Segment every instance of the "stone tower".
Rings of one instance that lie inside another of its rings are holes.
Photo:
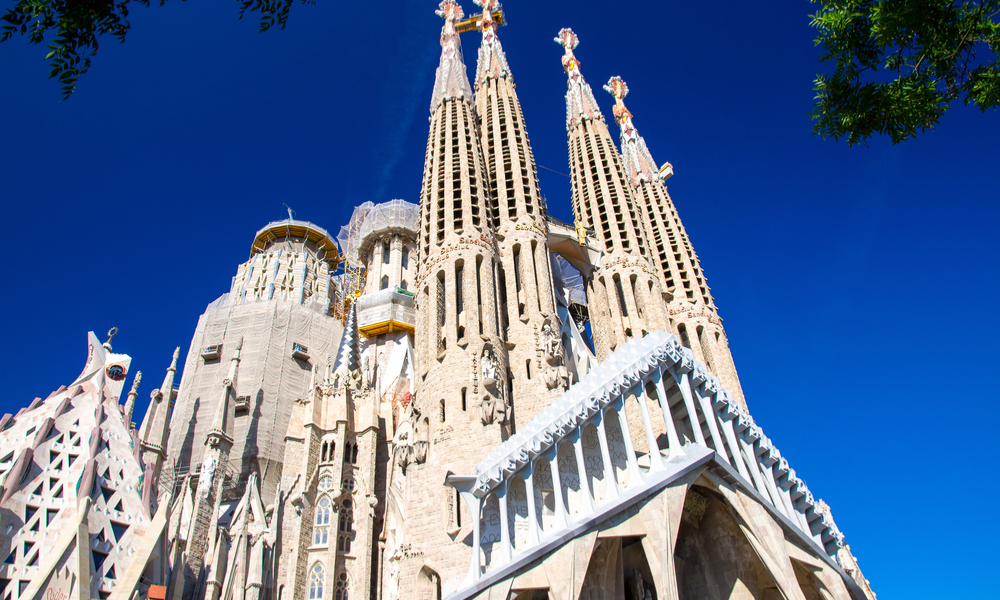
[[[420,274],[415,289],[417,294],[416,353],[417,378],[414,420],[419,438],[422,428],[432,439],[426,462],[405,467],[405,530],[399,534],[403,544],[411,544],[410,558],[401,558],[396,569],[398,586],[429,585],[467,570],[467,548],[458,537],[460,518],[455,490],[442,487],[446,475],[471,468],[482,446],[500,443],[510,432],[507,345],[502,337],[497,282],[504,281],[505,274],[491,222],[489,193],[473,99],[455,23],[465,15],[453,0],[443,0],[437,13],[445,19],[440,39],[442,50],[431,102],[431,120],[420,202]],[[411,557],[419,549],[420,560]]]
[[[379,449],[379,402],[375,392],[375,382],[363,372],[360,335],[357,324],[357,304],[351,305],[335,363],[315,371],[307,394],[295,401],[286,440],[286,464],[290,466],[283,478],[282,489],[290,490],[289,501],[282,514],[281,541],[285,549],[278,561],[277,583],[278,597],[299,598],[338,598],[371,597],[376,555],[376,459]]]
[[[668,329],[668,322],[658,273],[651,265],[643,217],[634,202],[623,164],[592,91],[580,72],[580,64],[573,52],[580,40],[571,29],[563,29],[555,40],[566,50],[561,62],[568,77],[566,100],[567,111],[566,126],[568,134],[574,216],[578,228],[591,229],[604,253],[600,267],[592,273],[587,282],[587,293],[595,350],[598,359],[603,360],[628,339],[641,337],[651,331]]]
[[[481,126],[481,136],[492,206],[493,221],[500,247],[504,278],[498,282],[501,308],[501,329],[508,346],[510,369],[510,403],[517,423],[526,423],[562,393],[568,385],[561,341],[555,343],[561,336],[553,292],[544,204],[538,185],[536,168],[520,104],[506,57],[497,35],[497,23],[492,15],[500,9],[498,0],[475,0],[484,9],[478,27],[482,35],[475,81],[475,103]]]
[[[179,484],[185,474],[195,471],[203,459],[204,443],[217,409],[221,386],[229,367],[225,359],[240,338],[246,343],[240,362],[240,380],[234,398],[233,446],[229,459],[226,498],[237,500],[242,497],[250,474],[258,472],[263,502],[272,502],[281,476],[285,434],[293,401],[302,397],[308,385],[312,367],[334,349],[343,325],[330,314],[336,295],[329,277],[340,261],[336,244],[324,229],[307,222],[290,219],[271,223],[256,233],[249,260],[240,266],[228,292],[211,304],[199,319],[185,363],[180,386],[170,423],[168,459],[161,482]]]
[[[724,329],[698,258],[665,186],[665,182],[674,172],[669,162],[658,169],[644,140],[638,133],[632,121],[632,115],[622,102],[630,90],[620,77],[612,77],[604,89],[615,97],[614,117],[620,129],[621,154],[638,212],[646,218],[652,263],[659,271],[666,298],[671,331],[678,335],[683,345],[692,349],[696,359],[704,362],[711,373],[717,376],[738,402],[746,405]]]

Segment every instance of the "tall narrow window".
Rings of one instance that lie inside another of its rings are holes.
[[[408,247],[404,246],[401,253],[401,269],[408,269],[408,264],[409,252]]]
[[[461,408],[463,412],[467,410],[467,388],[461,388]]]
[[[317,563],[313,568],[310,574],[309,597],[310,600],[321,600],[323,597],[323,590],[325,578],[325,572],[322,566]]]
[[[335,600],[349,600],[349,581],[346,573],[342,572],[338,577],[336,584]],[[349,544],[349,539],[347,543]]]
[[[684,324],[678,324],[678,331],[681,342],[684,347],[691,347],[690,339],[689,338],[688,333]]]
[[[620,277],[617,273],[613,278],[618,299],[621,313],[623,317],[629,317],[624,293]]]
[[[383,290],[387,289],[389,286],[389,279],[388,275],[382,276],[380,289]]]
[[[446,421],[446,404],[445,399],[442,398],[440,401],[440,422],[443,423]]]
[[[532,273],[534,277],[534,293],[537,306],[539,311],[541,311],[541,299],[539,281],[538,277],[539,263],[537,259],[537,241],[532,240],[530,245],[531,247]]]
[[[438,346],[438,351],[442,352],[446,350],[447,346],[446,338],[444,329],[446,313],[445,312],[445,274],[443,270],[438,273],[437,300],[437,321],[438,329],[437,333],[439,341]]]
[[[482,296],[481,279],[481,272],[483,260],[482,256],[476,256],[476,303],[478,314],[478,327],[480,336],[484,333],[483,324]]]
[[[391,249],[389,241],[385,241],[382,246],[383,260],[383,264],[390,264]]]

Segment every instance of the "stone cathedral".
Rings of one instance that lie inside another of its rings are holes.
[[[430,125],[418,205],[400,200],[359,206],[338,236],[291,215],[258,231],[228,290],[200,316],[187,355],[176,351],[138,426],[133,420],[142,373],[129,373],[131,359],[90,333],[83,372],[65,385],[0,422],[0,600],[116,599],[299,600],[491,599],[624,600],[874,600],[874,594],[832,517],[750,415],[718,311],[699,261],[665,185],[673,167],[656,165],[624,102],[629,88],[616,76],[603,87],[613,96],[618,145],[575,53],[580,40],[567,28],[557,34],[567,81],[566,119],[574,224],[548,216],[513,77],[497,34],[504,17],[497,0],[475,0],[482,12],[467,18],[455,0],[441,1],[440,60],[430,102]],[[461,33],[482,37],[472,82],[461,51]]]

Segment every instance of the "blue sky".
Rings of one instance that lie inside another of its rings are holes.
[[[989,456],[997,438],[988,408],[996,405],[998,260],[1000,114],[956,106],[935,131],[896,147],[883,139],[855,148],[810,136],[811,81],[820,68],[808,16],[816,6],[805,3],[511,2],[504,3],[510,25],[500,29],[539,166],[540,184],[554,216],[571,220],[568,172],[560,48],[551,39],[567,25],[582,38],[576,53],[608,119],[613,99],[600,89],[611,75],[621,75],[632,89],[626,103],[657,162],[672,161],[676,173],[668,186],[699,255],[724,320],[751,413],[814,492],[832,505],[836,519],[880,598],[977,598],[996,594],[988,575],[1000,557],[983,519],[1000,490],[990,468],[975,457]],[[107,39],[71,100],[63,102],[43,60],[46,49],[17,38],[0,45],[0,190],[5,238],[1,412],[12,412],[75,378],[85,358],[85,333],[120,327],[114,349],[131,354],[145,377],[140,400],[161,380],[174,346],[187,350],[199,313],[225,291],[259,227],[285,217],[283,203],[335,234],[361,201],[418,200],[440,21],[433,2],[372,3],[319,0],[315,6],[294,4],[287,30],[258,34],[254,20],[237,21],[236,2],[169,2],[165,7],[134,8],[125,45]],[[478,33],[464,35],[466,62],[474,70]]]

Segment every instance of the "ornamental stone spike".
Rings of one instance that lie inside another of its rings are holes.
[[[605,120],[596,102],[591,88],[584,79],[580,70],[580,63],[572,51],[579,45],[579,37],[570,28],[563,28],[554,40],[564,48],[564,55],[561,60],[564,70],[568,77],[566,98],[567,110],[567,132],[571,129],[581,120]]]
[[[455,22],[463,18],[464,13],[461,7],[453,0],[442,0],[436,14],[445,19],[440,38],[442,49],[440,61],[436,74],[430,110],[432,114],[446,98],[463,97],[471,104],[473,97],[461,51],[461,45],[459,35],[455,28]]]
[[[502,47],[496,34],[497,24],[492,15],[501,8],[498,0],[474,0],[475,4],[483,9],[482,18],[478,21],[477,26],[481,33],[482,37],[477,65],[476,82],[477,89],[488,77],[510,77],[511,73]]]
[[[613,112],[616,122],[619,126],[622,158],[632,187],[638,187],[641,181],[664,181],[672,174],[672,167],[666,168],[661,172],[658,168],[647,147],[644,140],[638,133],[632,121],[632,114],[625,106],[623,100],[629,93],[629,88],[620,76],[613,76],[603,88],[615,98],[616,103]]]
[[[130,431],[133,427],[131,422],[134,411],[135,401],[138,394],[138,388],[140,384],[142,376],[141,371],[137,371],[133,380],[133,384],[127,396],[125,408],[125,422]]]

